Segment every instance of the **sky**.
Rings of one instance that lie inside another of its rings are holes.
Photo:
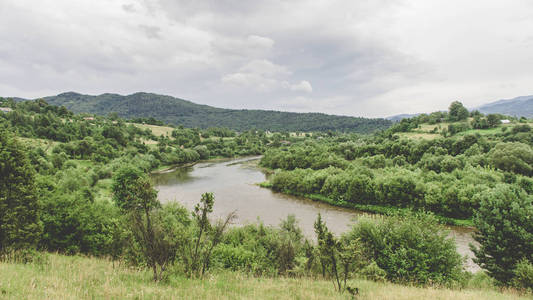
[[[383,117],[404,113],[429,112],[446,109],[455,99],[472,108],[496,100],[533,94],[533,0],[257,0],[253,1],[221,0],[192,1],[166,0],[0,0],[0,95],[35,98],[71,91],[94,95],[105,93],[129,94],[141,91],[168,95],[218,107],[245,109],[268,109],[301,112],[322,112],[332,114],[371,117]]]

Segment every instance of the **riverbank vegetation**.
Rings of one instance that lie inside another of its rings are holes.
[[[453,102],[448,112],[438,112],[403,120],[386,131],[373,136],[359,137],[341,135],[303,142],[267,151],[261,161],[262,166],[276,171],[264,186],[279,192],[302,196],[336,205],[387,214],[408,210],[431,212],[445,223],[476,226],[479,230],[474,238],[481,243],[481,249],[474,249],[480,264],[501,283],[509,285],[521,258],[533,263],[531,242],[533,238],[532,206],[533,192],[533,132],[528,121],[494,114],[485,116],[477,112],[470,113],[458,102]],[[423,133],[435,135],[431,138],[406,138],[406,134],[429,129],[429,125],[432,129]],[[482,135],[474,130],[493,130]],[[500,124],[502,119],[506,120],[505,125]],[[510,245],[516,241],[516,248]]]
[[[90,297],[121,297],[125,287],[138,286],[149,295],[180,295],[187,286],[203,295],[232,297],[219,287],[211,293],[210,279],[225,282],[241,297],[266,290],[262,286],[244,290],[242,283],[227,279],[234,275],[250,283],[266,281],[268,286],[277,283],[289,286],[317,284],[308,291],[297,291],[293,294],[321,298],[334,293],[372,296],[383,286],[418,295],[431,294],[433,289],[468,289],[476,286],[475,295],[498,295],[494,286],[517,288],[505,296],[513,297],[533,288],[532,262],[533,216],[531,166],[532,131],[524,129],[527,124],[514,120],[516,126],[492,136],[442,134],[443,138],[419,141],[400,138],[397,134],[418,126],[424,116],[401,122],[387,131],[371,136],[327,132],[304,135],[255,131],[237,132],[222,128],[198,129],[167,127],[154,135],[155,125],[128,123],[113,115],[106,118],[73,114],[64,108],[49,105],[42,100],[18,103],[2,100],[13,112],[0,115],[0,267],[9,272],[33,275],[67,293]],[[216,195],[205,193],[192,213],[175,203],[161,205],[148,173],[163,166],[196,162],[202,159],[263,154],[261,165],[275,171],[269,183],[273,189],[287,193],[307,195],[336,204],[385,207],[390,216],[367,218],[353,225],[352,230],[340,236],[333,235],[319,215],[315,224],[315,239],[305,239],[295,217],[289,216],[276,227],[255,224],[231,228],[232,213],[219,222],[210,218]],[[438,223],[439,218],[471,220],[478,228],[476,239],[481,245],[475,249],[477,262],[488,272],[474,275],[464,270],[455,243]],[[51,260],[58,268],[77,257],[83,263],[106,271],[105,278],[94,279],[94,285],[73,280],[71,285],[61,285],[46,271]],[[1,293],[16,298],[19,282],[15,275]],[[265,298],[286,295],[281,291],[261,296]],[[392,283],[429,288],[425,290],[397,286]],[[102,294],[96,290],[103,285],[107,291]],[[453,110],[464,118],[461,107]],[[502,160],[502,151],[511,158]],[[327,282],[334,290],[325,291]],[[88,291],[70,290],[85,287]],[[60,255],[76,255],[71,259]],[[449,293],[461,296],[461,291]]]

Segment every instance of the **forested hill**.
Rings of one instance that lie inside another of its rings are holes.
[[[481,113],[495,113],[508,115],[521,117],[523,116],[529,118],[533,118],[533,95],[529,96],[524,96],[518,97],[511,99],[507,99],[501,100],[486,104],[477,108]]]
[[[43,98],[52,105],[64,106],[75,113],[90,113],[100,115],[107,115],[111,113],[117,113],[120,117],[128,119],[137,118],[154,118],[170,124],[181,125],[194,128],[225,127],[239,131],[254,129],[277,131],[347,131],[361,133],[368,133],[387,128],[391,125],[391,121],[383,119],[372,119],[355,117],[330,115],[319,113],[297,113],[261,110],[243,110],[225,109],[202,105],[174,97],[148,93],[137,93],[125,96],[114,94],[104,94],[97,96],[85,95],[71,92]]]

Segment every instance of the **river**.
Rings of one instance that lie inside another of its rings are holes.
[[[233,211],[238,213],[234,223],[238,225],[262,222],[266,225],[277,225],[290,214],[295,215],[304,234],[310,238],[314,237],[313,225],[319,212],[331,231],[338,235],[348,230],[364,213],[302,198],[273,192],[268,189],[260,187],[256,184],[266,180],[266,175],[256,166],[260,157],[247,157],[249,158],[232,159],[203,162],[187,167],[181,167],[164,172],[156,173],[152,177],[159,193],[158,197],[161,202],[177,201],[189,209],[193,209],[194,205],[200,200],[202,193],[213,192],[215,197],[214,216],[222,218]],[[459,227],[450,227],[450,235],[455,238],[459,253],[468,258],[465,264],[466,270],[476,271],[480,268],[472,262],[473,253],[469,250],[469,244],[474,242],[471,236],[472,229]]]

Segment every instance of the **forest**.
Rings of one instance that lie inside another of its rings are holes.
[[[354,297],[360,293],[357,280],[415,286],[455,289],[479,288],[479,281],[483,286],[522,295],[532,292],[533,285],[533,133],[530,120],[468,111],[458,102],[452,103],[448,112],[438,112],[405,119],[389,128],[367,135],[337,131],[294,133],[289,129],[274,133],[258,130],[234,131],[225,127],[189,128],[181,126],[156,126],[163,124],[155,118],[125,120],[113,114],[106,117],[73,113],[64,107],[51,105],[44,100],[16,102],[0,98],[0,107],[10,107],[13,111],[0,114],[0,261],[6,263],[47,265],[52,253],[102,258],[134,270],[146,270],[154,282],[171,282],[177,277],[204,281],[217,272],[234,272],[260,278],[302,278],[331,281],[336,292]],[[304,236],[294,216],[289,216],[277,226],[267,226],[260,223],[238,227],[230,226],[234,215],[215,221],[211,216],[217,195],[205,193],[191,212],[177,203],[160,204],[149,173],[153,171],[213,158],[262,155],[260,165],[270,173],[269,181],[261,184],[278,192],[297,195],[332,204],[382,214],[364,217],[340,237],[332,233],[321,216],[317,214],[314,239]],[[471,245],[482,272],[473,274],[463,269],[463,261],[443,223],[476,227],[477,246]]]
[[[150,93],[137,93],[125,96],[114,94],[104,94],[97,96],[84,95],[72,92],[68,92],[53,96],[42,98],[49,103],[58,106],[64,106],[76,113],[90,113],[100,115],[107,115],[112,112],[125,119],[144,118],[153,118],[169,124],[191,128],[223,127],[238,131],[246,131],[251,129],[287,132],[301,131],[305,132],[316,131],[341,131],[363,133],[368,133],[387,128],[391,125],[391,121],[383,119],[374,119],[358,117],[329,115],[321,113],[297,113],[266,110],[223,109],[205,105],[201,105],[182,99]]]

